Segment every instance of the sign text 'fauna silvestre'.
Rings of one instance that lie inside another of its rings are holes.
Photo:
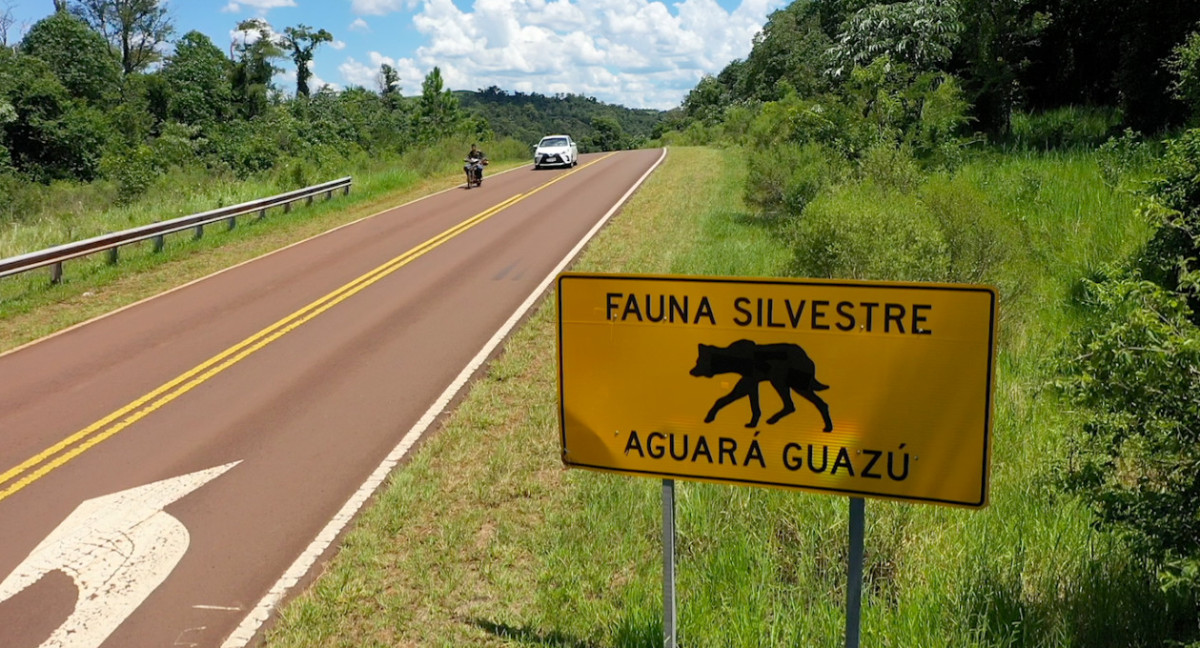
[[[562,459],[568,466],[649,476],[790,488],[979,508],[987,504],[996,305],[994,288],[971,285],[563,273],[558,279],[560,398]]]

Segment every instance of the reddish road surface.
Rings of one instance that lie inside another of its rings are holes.
[[[458,188],[397,208],[213,276],[0,357],[0,646],[6,648],[61,647],[242,646],[249,643],[275,604],[322,557],[351,514],[411,443],[518,312],[578,245],[661,159],[661,150],[585,155],[576,169],[532,171],[526,168],[488,177],[480,188]]]

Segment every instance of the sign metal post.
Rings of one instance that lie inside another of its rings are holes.
[[[676,607],[675,584],[675,507],[674,480],[665,478],[662,482],[662,491],[664,566],[663,591],[664,623],[664,648],[676,648]]]
[[[861,597],[864,539],[865,500],[860,497],[851,497],[850,502],[849,535],[848,577],[846,612],[846,648],[859,648],[861,609]]]

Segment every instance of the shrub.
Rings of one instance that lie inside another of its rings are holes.
[[[914,190],[922,180],[922,175],[909,147],[888,142],[880,142],[867,150],[859,162],[859,170],[864,179],[873,181],[882,187],[907,192]]]
[[[945,281],[950,275],[950,254],[938,223],[926,207],[915,196],[887,190],[872,183],[854,185],[839,185],[824,193],[809,205],[804,218],[797,222],[791,232],[795,256],[793,268],[797,275],[824,278],[924,281]]]
[[[1119,186],[1123,177],[1132,170],[1145,165],[1150,154],[1147,145],[1141,140],[1141,136],[1129,127],[1121,134],[1110,138],[1097,149],[1096,157],[1100,170],[1102,179],[1107,186],[1115,188]]]
[[[941,72],[918,72],[910,66],[893,62],[886,55],[863,67],[857,67],[852,70],[848,81],[843,88],[843,101],[852,108],[857,121],[863,122],[855,139],[859,150],[865,150],[881,143],[907,143],[923,157],[956,158],[955,150],[961,146],[960,133],[969,122],[968,112],[970,107],[956,78]]]
[[[697,146],[710,144],[717,139],[713,130],[708,128],[700,122],[693,122],[683,131],[670,131],[663,134],[663,141],[666,146]]]
[[[839,155],[827,147],[814,143],[799,144],[788,143],[776,146],[766,151],[752,153],[749,160],[745,194],[746,201],[771,215],[781,215],[800,216],[822,188],[839,180],[846,175],[847,165]]]
[[[802,99],[790,92],[778,101],[765,103],[749,127],[748,138],[754,148],[765,149],[785,142],[822,144],[846,158],[853,158],[874,140],[873,126],[835,96],[825,95]]]
[[[0,224],[14,223],[31,219],[39,213],[41,206],[45,199],[44,195],[46,191],[45,186],[22,179],[13,173],[5,172],[0,172]]]
[[[1000,274],[1011,254],[1008,242],[1018,239],[1010,219],[1005,218],[989,204],[985,196],[977,187],[945,175],[938,175],[929,179],[920,190],[921,200],[938,223],[947,245],[949,256],[949,280],[957,282],[1002,284]]]
[[[197,149],[203,144],[203,140],[199,138],[200,128],[196,126],[189,126],[175,122],[166,122],[162,127],[161,134],[150,142],[155,158],[161,168],[186,167],[193,165],[197,160]]]
[[[735,105],[726,109],[724,120],[721,125],[723,140],[728,143],[738,145],[747,144],[751,127],[758,110],[742,105]]]
[[[1060,364],[1064,373],[1058,385],[1083,414],[1082,432],[1073,438],[1063,483],[1090,504],[1101,524],[1124,532],[1140,553],[1178,576],[1195,567],[1200,559],[1200,398],[1200,330],[1187,319],[1188,309],[1180,297],[1132,274],[1116,274],[1084,282],[1082,302],[1093,318],[1067,348]]]
[[[134,147],[105,155],[100,164],[102,174],[116,184],[117,192],[116,200],[118,204],[129,204],[135,201],[145,193],[159,174],[154,152],[147,144]]]
[[[1200,323],[1200,129],[1192,129],[1168,143],[1156,177],[1149,184],[1152,201],[1145,212],[1159,222],[1159,227],[1143,253],[1140,264],[1146,277],[1167,289],[1182,292],[1188,296],[1192,311],[1193,322]]]

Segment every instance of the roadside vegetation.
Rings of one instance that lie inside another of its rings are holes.
[[[863,645],[924,646],[1158,646],[1197,638],[1195,599],[1180,589],[1166,590],[1143,556],[1119,537],[1098,529],[1086,501],[1060,488],[1076,419],[1055,393],[1056,357],[1089,315],[1072,301],[1081,275],[1138,249],[1152,230],[1139,214],[1136,194],[1104,185],[1093,154],[1030,153],[968,162],[955,173],[926,175],[907,190],[882,190],[866,177],[848,178],[826,201],[812,204],[845,220],[892,217],[890,204],[930,210],[929,236],[954,241],[952,230],[976,221],[1004,255],[954,266],[952,259],[973,254],[976,238],[941,245],[944,266],[1002,286],[1002,325],[997,376],[991,506],[981,511],[868,500]],[[554,306],[552,298],[513,339],[446,425],[391,481],[316,584],[286,608],[267,646],[506,645],[591,646],[661,646],[660,484],[657,480],[564,470],[558,460]],[[678,584],[682,643],[688,646],[838,645],[842,642],[848,507],[845,498],[766,489],[678,482]],[[738,149],[672,148],[665,164],[587,251],[576,268],[596,271],[783,276],[816,274],[798,257],[787,226],[754,214],[736,190],[749,174]],[[856,244],[884,254],[896,241],[877,237]],[[891,268],[902,275],[912,260],[900,256]]]
[[[320,181],[350,174],[354,182],[350,195],[316,200],[310,207],[299,203],[288,215],[275,208],[261,221],[254,215],[242,216],[231,231],[223,221],[206,227],[198,241],[190,231],[168,235],[163,251],[154,252],[150,241],[121,247],[117,264],[110,264],[105,253],[65,262],[62,283],[51,285],[48,268],[0,280],[0,352],[311,236],[433,192],[461,184],[461,142],[449,140],[381,160],[360,159],[347,165],[330,166]],[[289,179],[269,175],[214,183],[209,175],[181,171],[163,177],[134,203],[99,211],[89,209],[89,197],[107,190],[102,183],[71,189],[61,186],[45,189],[53,199],[39,204],[38,216],[0,230],[0,259],[71,241],[273,195],[295,188]],[[486,148],[494,162],[489,168],[492,174],[529,162],[524,145],[508,140]]]

